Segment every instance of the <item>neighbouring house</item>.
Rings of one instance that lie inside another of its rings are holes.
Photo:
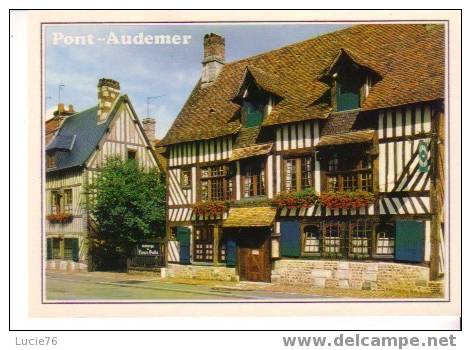
[[[440,278],[445,271],[444,198],[444,27],[440,25],[416,24],[374,25],[355,26],[230,63],[225,63],[225,38],[213,33],[205,35],[202,75],[169,131],[160,143],[168,160],[168,196],[169,274],[189,277],[273,282],[331,288],[426,290],[440,287]]]
[[[84,187],[93,180],[106,158],[112,156],[119,156],[123,159],[135,159],[145,169],[158,167],[158,162],[152,149],[155,136],[155,120],[146,117],[141,123],[127,95],[121,95],[119,82],[109,79],[100,79],[98,85],[98,105],[77,113],[70,105],[67,111],[61,103],[53,118],[46,122],[46,163],[45,206],[46,256],[48,269],[85,270],[88,264],[88,238],[94,227],[94,222],[87,211],[85,205],[89,200]]]

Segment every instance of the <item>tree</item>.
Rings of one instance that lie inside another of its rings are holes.
[[[119,255],[123,257],[129,257],[139,242],[165,236],[165,200],[166,196],[165,183],[162,175],[155,170],[145,171],[133,160],[123,161],[119,158],[108,158],[95,180],[87,186],[87,191],[90,196],[89,205],[89,210],[97,228],[91,246],[94,255],[101,255],[104,259]]]

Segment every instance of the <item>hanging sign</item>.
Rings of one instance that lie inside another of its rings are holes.
[[[428,144],[426,141],[422,140],[419,143],[418,147],[419,165],[419,172],[424,173],[428,172],[429,168],[428,159]]]
[[[137,251],[137,255],[142,256],[157,256],[160,254],[158,245],[157,244],[149,243],[146,243],[138,245]]]

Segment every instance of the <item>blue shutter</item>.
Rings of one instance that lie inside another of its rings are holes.
[[[300,225],[300,221],[282,221],[280,224],[281,235],[280,240],[281,256],[288,257],[299,257],[301,254],[301,248]]]
[[[236,249],[237,247],[235,239],[231,238],[228,238],[226,242],[226,265],[229,266],[235,266],[236,264],[237,255],[237,251]]]
[[[396,220],[396,227],[395,250],[395,260],[413,262],[423,262],[424,258],[425,238],[425,224],[423,221],[409,220]]]
[[[186,227],[177,227],[176,230],[176,238],[177,240],[180,244],[180,263],[185,264],[189,264],[190,262],[190,229]]]

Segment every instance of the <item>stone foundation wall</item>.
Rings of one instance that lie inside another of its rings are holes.
[[[429,268],[421,266],[403,264],[391,262],[360,262],[313,260],[283,259],[275,261],[273,265],[272,278],[272,283],[307,285],[318,288],[332,288],[374,290],[396,290],[432,293],[442,290],[442,283],[435,281],[429,282]]]
[[[54,259],[52,260],[47,260],[46,263],[46,270],[58,270],[65,271],[86,272],[87,270],[87,264],[83,262],[77,262],[69,260],[64,260]]]
[[[222,266],[211,266],[189,265],[172,264],[168,264],[166,274],[168,277],[187,278],[207,280],[232,281],[237,281],[240,279],[236,273],[235,268],[233,268]]]

